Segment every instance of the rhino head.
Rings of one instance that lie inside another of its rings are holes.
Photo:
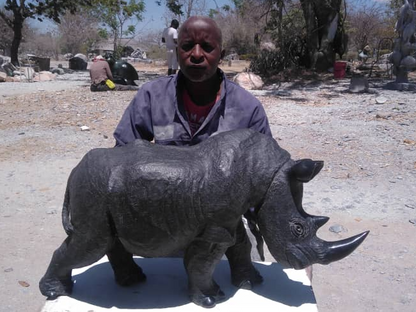
[[[268,190],[264,201],[257,211],[257,220],[260,232],[264,239],[273,257],[284,266],[299,269],[304,268],[315,263],[326,264],[342,259],[354,251],[364,240],[368,234],[368,231],[346,239],[334,242],[327,242],[317,237],[316,231],[328,221],[328,217],[313,216],[306,213],[302,207],[303,183],[308,182],[316,176],[323,167],[323,161],[313,161],[309,159],[304,159],[297,161],[292,161],[277,172]]]

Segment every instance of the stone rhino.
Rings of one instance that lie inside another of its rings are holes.
[[[250,255],[251,247],[241,217],[253,207],[259,230],[274,258],[284,266],[300,269],[315,263],[327,264],[347,256],[362,243],[368,232],[336,242],[326,242],[316,236],[317,229],[327,222],[329,218],[308,215],[302,207],[303,183],[310,181],[323,167],[323,162],[307,159],[296,161],[270,137],[248,129],[220,133],[195,146],[188,147],[162,146],[139,140],[122,147],[90,150],[71,172],[66,190],[62,213],[63,225],[68,237],[54,253],[50,265],[40,283],[41,293],[49,298],[70,294],[72,289],[71,270],[92,264],[106,254],[113,269],[117,284],[126,285],[144,281],[146,276],[132,258],[133,254],[145,257],[164,257],[184,249],[184,263],[188,276],[189,296],[193,302],[204,307],[212,307],[224,298],[224,294],[211,276],[216,266],[225,253],[229,261],[232,282],[235,286],[250,289],[254,284],[262,282],[262,278],[252,264]]]

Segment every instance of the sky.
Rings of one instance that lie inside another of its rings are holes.
[[[143,33],[151,31],[161,31],[167,26],[165,18],[166,7],[162,3],[162,6],[158,6],[155,0],[145,0],[146,6],[146,10],[143,15],[143,20],[136,25],[136,31]],[[31,20],[32,26],[39,29],[41,32],[46,31],[54,29],[53,23],[49,22],[38,22],[35,20]],[[208,4],[208,9],[212,8],[216,8],[215,2],[221,7],[226,4],[232,5],[231,4],[230,0],[206,0],[207,6]],[[390,0],[364,0],[366,1],[370,1],[382,3],[386,3]],[[5,4],[5,0],[0,0],[0,7]],[[358,0],[348,0],[353,2]]]
[[[162,3],[162,6],[158,6],[155,0],[145,0],[146,10],[143,15],[143,21],[136,25],[136,29],[141,32],[154,31],[163,31],[164,28],[167,27],[164,16],[166,11],[166,6]],[[53,23],[49,22],[39,22],[31,19],[30,22],[33,27],[37,28],[42,31],[48,31],[48,29],[53,28]],[[217,0],[215,1],[211,0],[205,0],[209,9],[216,7],[215,2],[216,2],[220,8],[221,7],[226,4],[231,5],[230,0]],[[0,0],[0,8],[5,4],[6,0]],[[167,23],[170,24],[170,21]]]

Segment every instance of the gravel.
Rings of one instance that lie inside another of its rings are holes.
[[[303,208],[310,214],[331,216],[331,220],[317,232],[322,239],[338,240],[366,230],[371,231],[365,242],[347,258],[327,266],[314,265],[313,287],[320,311],[414,311],[416,288],[416,226],[416,201],[416,98],[413,93],[386,90],[382,88],[386,81],[370,81],[370,93],[354,94],[348,92],[349,79],[336,81],[330,79],[323,81],[295,81],[274,86],[270,92],[254,92],[265,107],[275,139],[296,158],[309,158],[325,161],[325,167],[314,180],[305,185]],[[0,261],[2,286],[0,311],[38,312],[44,301],[36,285],[46,269],[52,254],[66,236],[61,225],[60,214],[66,180],[71,170],[86,152],[92,148],[113,146],[112,133],[124,110],[134,95],[135,91],[93,93],[89,91],[86,72],[49,82],[21,83],[0,83],[0,223],[2,254]],[[81,131],[82,126],[88,127],[90,131]]]

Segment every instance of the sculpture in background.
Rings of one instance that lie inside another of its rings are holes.
[[[329,218],[309,215],[302,207],[303,185],[313,179],[323,167],[323,162],[307,159],[293,161],[288,152],[281,148],[273,138],[251,129],[244,129],[220,133],[195,146],[185,147],[156,145],[141,139],[121,147],[95,149],[89,152],[72,172],[68,181],[62,213],[64,228],[68,237],[54,253],[46,273],[39,284],[42,294],[51,299],[71,293],[73,285],[71,278],[72,269],[92,264],[106,254],[114,270],[116,282],[123,286],[145,281],[146,276],[133,259],[132,254],[145,257],[165,257],[185,249],[184,263],[188,277],[189,297],[195,303],[209,309],[226,297],[212,276],[217,264],[225,254],[230,264],[231,281],[236,287],[250,289],[263,279],[251,262],[251,247],[241,216],[254,207],[253,213],[259,252],[262,253],[263,237],[273,257],[284,266],[301,269],[316,263],[326,264],[342,259],[352,252],[364,241],[368,231],[337,242],[328,242],[318,238],[316,232]]]
[[[415,35],[416,29],[416,19],[415,0],[405,0],[405,2],[401,8],[399,18],[396,24],[396,31],[398,34],[398,38],[396,38],[394,45],[394,50],[390,57],[390,61],[394,67],[394,73],[396,76],[396,83],[408,83],[408,72],[416,68],[416,60],[414,56],[416,49],[416,39]]]

